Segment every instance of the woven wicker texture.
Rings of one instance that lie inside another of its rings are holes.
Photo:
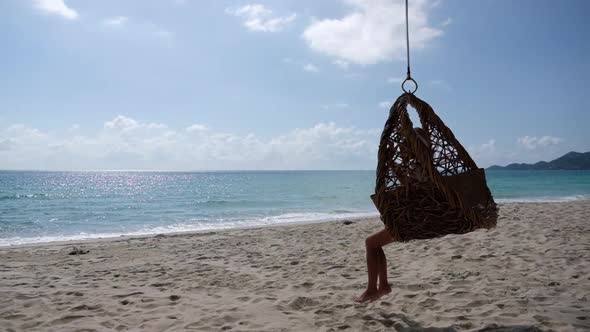
[[[371,196],[386,227],[396,241],[406,241],[414,239],[427,239],[450,234],[460,234],[469,232],[479,228],[491,228],[496,225],[497,215],[497,208],[486,182],[484,170],[478,167],[460,143],[427,103],[410,93],[404,93],[396,101],[391,109],[382,134],[379,148],[375,194]],[[408,115],[408,104],[418,112],[422,128],[428,137],[420,137],[415,129]]]

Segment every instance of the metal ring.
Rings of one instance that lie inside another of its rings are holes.
[[[412,94],[416,92],[418,88],[418,85],[416,81],[412,78],[408,78],[404,80],[401,85],[403,91],[407,93],[411,93]],[[415,87],[413,91],[409,90],[406,90],[405,85],[406,81],[407,82],[410,81],[414,83]]]

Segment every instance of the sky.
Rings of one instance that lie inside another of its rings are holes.
[[[391,105],[401,93],[400,84],[406,73],[404,8],[401,0],[283,0],[279,1],[195,0],[2,0],[0,8],[0,169],[63,170],[210,170],[375,169],[379,139]],[[420,85],[416,95],[430,104],[480,166],[551,160],[571,151],[590,151],[588,102],[583,99],[590,94],[590,24],[586,17],[590,10],[590,1],[509,0],[410,0],[410,38],[412,75]]]

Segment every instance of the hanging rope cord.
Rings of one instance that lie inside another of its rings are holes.
[[[412,94],[416,92],[418,88],[418,85],[416,81],[411,77],[410,62],[409,38],[408,7],[408,0],[405,0],[406,28],[406,35],[407,57],[407,75],[405,80],[403,81],[401,86],[403,91],[407,93],[412,93]],[[408,89],[407,91],[404,85],[408,82],[412,82],[415,86],[413,90]]]

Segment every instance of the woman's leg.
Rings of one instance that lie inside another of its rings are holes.
[[[381,296],[391,292],[391,288],[389,285],[387,277],[387,261],[383,250],[380,246],[377,250],[377,253],[379,258],[378,269],[378,292]]]
[[[385,255],[381,247],[390,243],[393,242],[393,239],[387,230],[384,229],[368,237],[365,242],[366,246],[366,254],[368,278],[368,283],[366,291],[354,300],[357,302],[363,302],[376,299],[389,292],[389,287],[387,283],[386,264],[386,260]],[[377,287],[378,278],[381,278],[379,290]]]
[[[368,277],[367,292],[373,293],[377,291],[377,284],[379,273],[380,257],[379,257],[377,248],[375,248],[372,238],[375,234],[368,237],[365,242],[366,246],[366,257]]]

